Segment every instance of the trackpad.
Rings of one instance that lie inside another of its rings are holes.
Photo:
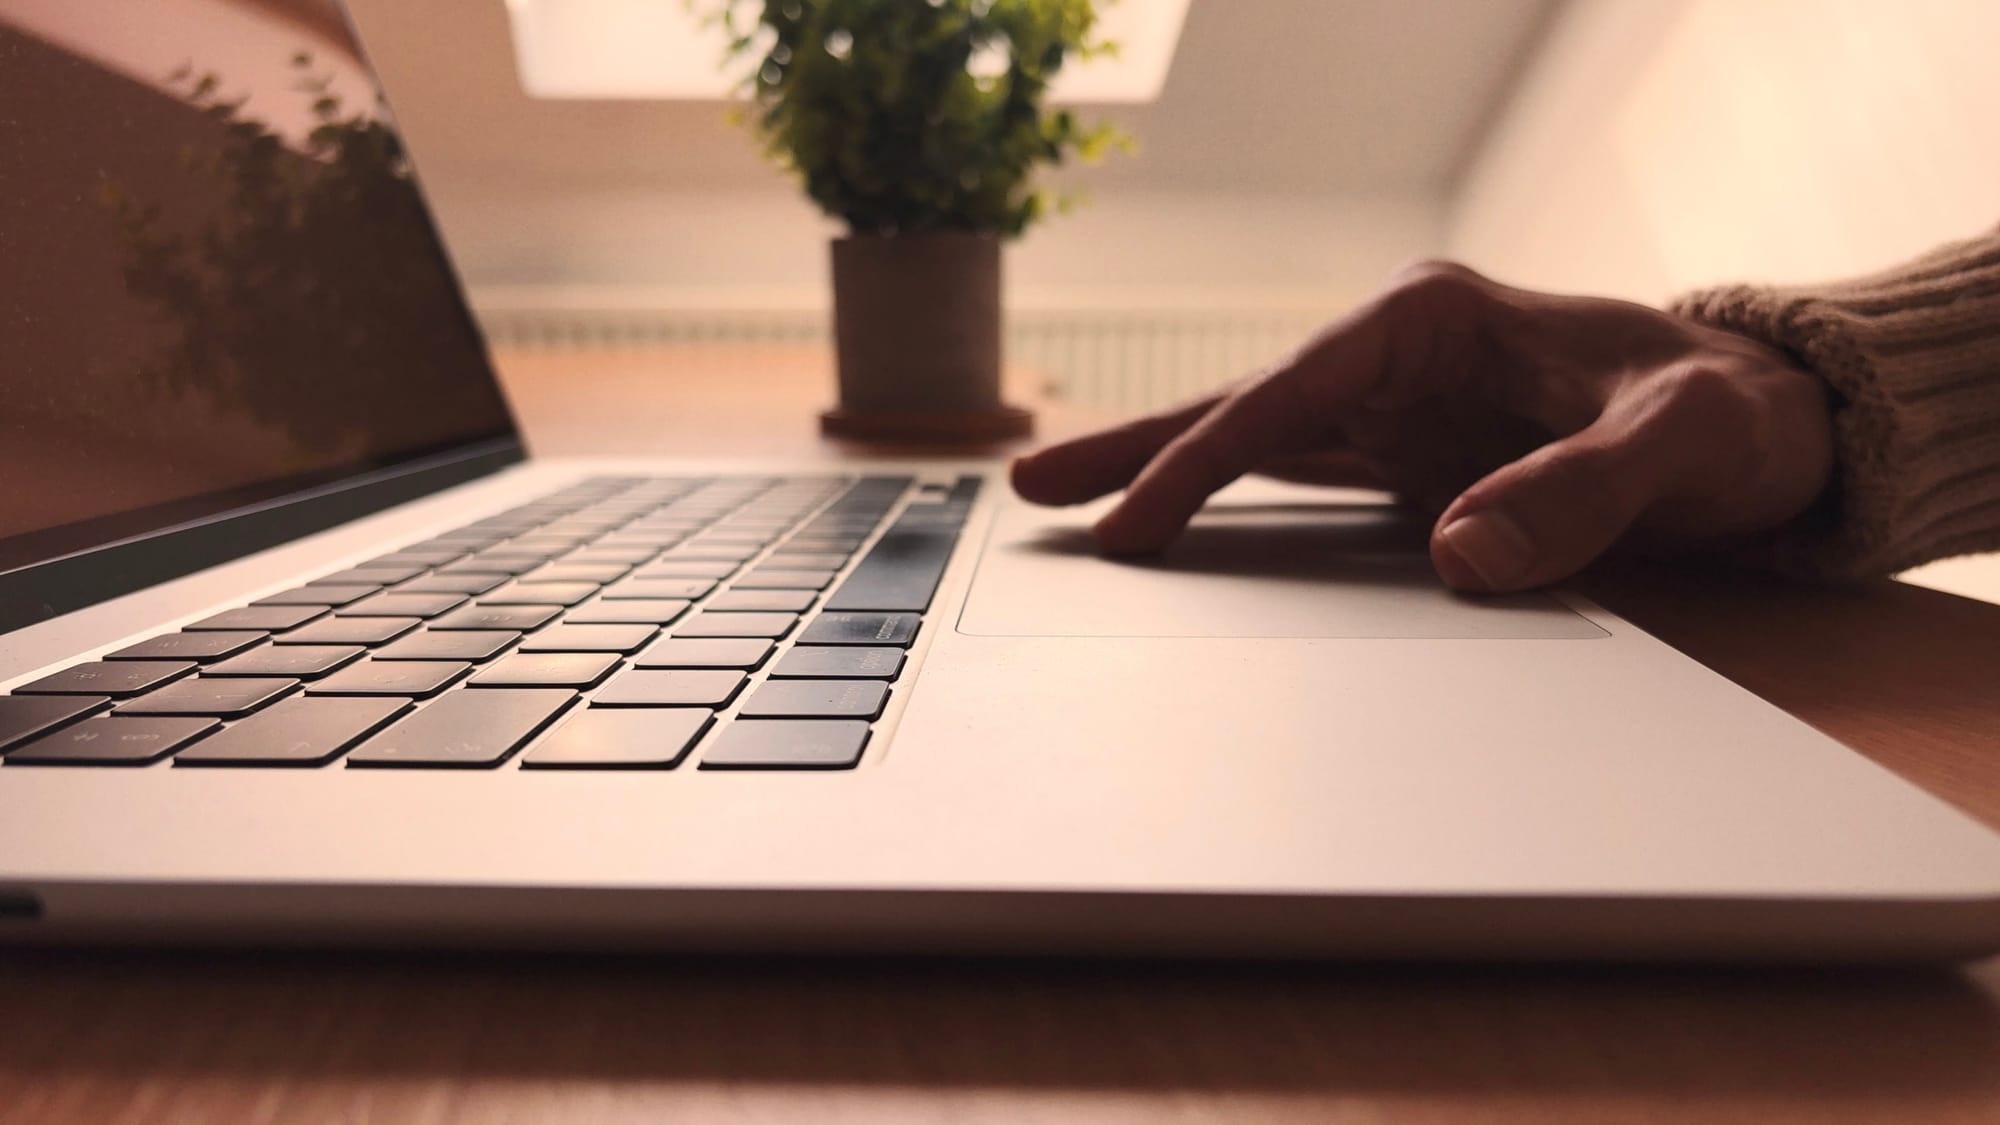
[[[1122,636],[1243,638],[1580,639],[1606,636],[1601,629],[1545,594],[1470,599],[1449,592],[1434,574],[1426,552],[1429,523],[1382,502],[1376,494],[1299,488],[1258,481],[1235,485],[1217,496],[1173,547],[1154,559],[1112,560],[1096,556],[1088,531],[1109,502],[1062,510],[1037,508],[1009,499],[997,519],[958,625],[960,633],[996,636]]]

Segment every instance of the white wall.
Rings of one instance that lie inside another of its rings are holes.
[[[1150,301],[1166,290],[1184,299],[1238,299],[1248,291],[1325,300],[1330,312],[1372,286],[1401,260],[1442,249],[1445,192],[1552,2],[1544,0],[1195,0],[1161,100],[1112,113],[1140,138],[1140,154],[1063,176],[1093,196],[1085,208],[1035,229],[1009,256],[1015,298]],[[477,295],[522,287],[635,288],[663,300],[682,292],[698,303],[760,299],[824,301],[825,224],[716,103],[529,99],[519,88],[502,0],[351,0],[360,28],[386,83],[451,247]]]
[[[475,191],[439,186],[441,219],[475,294],[522,288],[635,289],[662,303],[735,304],[761,301],[780,308],[826,303],[827,241],[838,228],[814,212],[789,185],[778,183],[763,191],[668,191],[613,186],[553,189],[487,184]],[[1032,302],[1154,301],[1205,295],[1239,300],[1254,293],[1313,294],[1341,303],[1365,292],[1400,262],[1443,246],[1444,207],[1438,196],[1311,196],[1135,191],[1104,198],[1052,220],[1008,251],[1008,284],[1017,299]]]
[[[1990,0],[1572,0],[1461,183],[1446,235],[1450,253],[1518,284],[1658,301],[1691,287],[1729,280],[1790,282],[1841,277],[1880,268],[1943,241],[1979,234],[2000,222],[2000,4]],[[2000,602],[2000,556],[1924,568],[1916,580]]]
[[[1135,410],[1244,373],[1368,293],[1399,263],[1443,249],[1446,193],[1553,0],[1195,0],[1163,96],[1153,105],[1084,111],[1114,116],[1140,138],[1140,153],[1061,173],[1057,181],[1090,197],[1080,209],[1045,222],[1009,250],[1006,270],[1010,310],[1102,314],[1063,322],[1065,365],[1040,347],[1015,348],[1055,383],[1089,400]],[[717,102],[535,99],[522,93],[501,0],[353,0],[352,7],[393,102],[444,233],[486,324],[503,338],[598,339],[596,324],[619,322],[618,338],[674,333],[716,311],[760,332],[825,321],[827,238],[835,232]],[[1087,388],[1116,385],[1109,399]]]
[[[1587,289],[1651,300],[1720,280],[1804,281],[1868,271],[1951,238],[1976,234],[2000,223],[2000,4],[1990,0],[1573,0],[1461,183],[1447,236],[1450,252],[1530,285]]]

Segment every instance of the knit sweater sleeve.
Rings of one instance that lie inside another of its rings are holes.
[[[1675,301],[1672,311],[1711,326],[1749,336],[1781,349],[1825,379],[1834,397],[1837,465],[1835,481],[1820,506],[1773,536],[1763,554],[1778,569],[1820,578],[1847,579],[1887,574],[1944,556],[2000,549],[2000,230],[1982,238],[1943,247],[1909,264],[1868,277],[1831,285],[1781,288],[1727,286],[1695,292]]]

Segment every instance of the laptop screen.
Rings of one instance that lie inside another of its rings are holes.
[[[512,423],[368,66],[336,0],[0,0],[0,573],[512,432]]]

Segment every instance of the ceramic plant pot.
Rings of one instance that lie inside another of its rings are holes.
[[[821,415],[822,431],[831,436],[867,441],[936,444],[984,444],[1027,435],[1033,426],[1031,414],[1001,401],[1001,242],[996,236],[956,232],[898,236],[866,235],[835,239],[831,246],[839,405]]]

